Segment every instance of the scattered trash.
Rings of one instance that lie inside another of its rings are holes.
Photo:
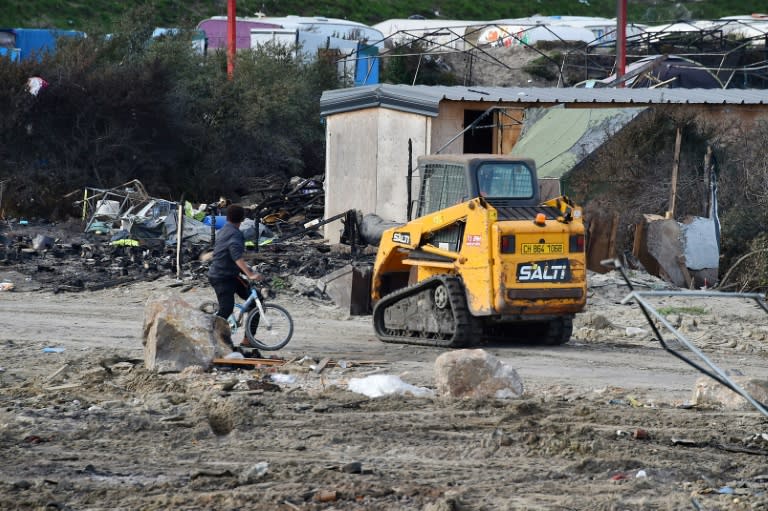
[[[647,474],[645,470],[639,470],[636,474],[635,478],[646,478],[647,476]]]
[[[232,352],[230,353],[223,358],[227,359],[243,359],[245,358],[243,354],[239,352]]]
[[[717,491],[717,493],[722,494],[734,494],[735,490],[729,486],[725,486],[720,488]]]
[[[53,248],[54,243],[54,239],[48,236],[38,234],[32,241],[32,248],[37,251],[49,250],[49,249]]]
[[[362,462],[357,461],[351,462],[344,465],[340,467],[341,472],[348,473],[356,474],[360,474],[364,473]]]
[[[349,380],[348,388],[350,391],[362,394],[370,398],[375,398],[393,394],[405,395],[408,394],[418,397],[430,397],[434,396],[434,392],[430,389],[423,387],[419,387],[403,382],[397,375],[371,375],[364,378],[353,378]]]
[[[33,444],[37,444],[47,442],[49,442],[51,438],[47,438],[36,435],[29,435],[29,436],[24,437],[23,442]]]
[[[637,440],[643,440],[648,439],[648,435],[649,436],[647,431],[641,428],[637,428],[633,433],[632,437]]]
[[[61,353],[65,351],[65,348],[61,347],[47,347],[43,349],[44,354],[45,353]]]
[[[251,484],[261,479],[267,475],[269,468],[269,464],[266,462],[259,462],[245,470],[240,474],[238,479],[241,484]]]
[[[0,284],[0,291],[13,291],[15,287],[14,283],[8,282],[3,282],[1,283]]]
[[[636,327],[627,327],[626,330],[626,335],[631,336],[635,336],[644,335],[647,333],[644,329]]]
[[[673,445],[678,445],[682,446],[695,447],[699,446],[699,442],[698,442],[694,440],[673,437],[671,440],[672,444]]]
[[[29,78],[27,82],[27,87],[30,94],[34,96],[37,96],[41,90],[46,88],[49,84],[46,80],[38,76],[34,76]]]
[[[281,373],[275,373],[271,375],[271,380],[276,383],[287,384],[296,383],[296,376],[291,374]]]
[[[319,490],[315,495],[315,499],[320,502],[332,502],[337,500],[337,492],[334,490]]]

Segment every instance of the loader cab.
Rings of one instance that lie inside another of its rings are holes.
[[[420,217],[477,197],[482,197],[495,206],[511,207],[534,206],[539,203],[539,190],[534,162],[529,159],[512,158],[505,155],[493,155],[463,154],[461,155],[431,155],[420,157],[418,164],[420,179],[416,216]]]
[[[432,155],[420,157],[418,161],[418,168],[420,179],[416,216],[421,217],[467,201],[482,196],[491,206],[504,209],[515,207],[537,206],[539,200],[539,192],[534,162],[529,159],[514,158],[504,155],[480,154],[464,154],[460,155]],[[463,231],[463,223],[458,223],[431,234],[431,243],[444,250],[455,251],[460,250]]]

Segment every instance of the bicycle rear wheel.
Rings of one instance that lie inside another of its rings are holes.
[[[253,347],[262,350],[278,350],[285,346],[291,339],[293,331],[293,321],[288,311],[279,305],[271,304],[264,304],[264,317],[262,317],[258,308],[254,309],[249,313],[245,323],[245,330],[247,338]]]

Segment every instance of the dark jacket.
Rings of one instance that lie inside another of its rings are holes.
[[[240,268],[234,262],[243,257],[245,247],[244,236],[234,224],[228,222],[220,230],[216,232],[216,239],[214,248],[213,257],[208,273],[209,278],[218,279],[224,279],[236,276],[241,272]]]

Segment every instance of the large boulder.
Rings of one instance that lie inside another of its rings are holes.
[[[150,297],[145,306],[143,336],[145,367],[160,372],[177,372],[191,366],[200,366],[207,370],[211,368],[214,359],[225,356],[233,351],[229,325],[224,319],[202,311],[177,295],[164,294]]]
[[[439,356],[435,363],[435,381],[437,393],[443,397],[462,398],[518,398],[524,393],[524,385],[517,372],[494,356],[481,349],[468,349],[447,352]]]
[[[692,401],[694,405],[716,406],[732,410],[746,410],[753,409],[753,405],[744,398],[713,379],[704,375],[696,380],[692,395]],[[749,378],[742,376],[728,376],[731,380],[747,392],[752,398],[760,403],[768,403],[768,381]]]

